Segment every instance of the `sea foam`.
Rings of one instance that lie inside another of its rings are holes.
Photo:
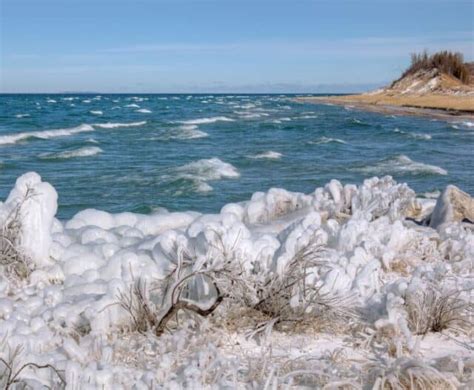
[[[32,138],[45,139],[68,136],[83,132],[93,131],[94,129],[91,125],[85,124],[75,127],[71,128],[48,130],[40,131],[24,132],[16,134],[12,134],[8,135],[0,136],[0,145],[14,144],[20,141],[25,140]]]
[[[355,168],[355,170],[362,172],[365,174],[407,174],[418,175],[423,174],[448,175],[448,171],[438,166],[427,164],[411,160],[407,155],[399,155],[379,162],[374,165],[367,166],[360,168]]]

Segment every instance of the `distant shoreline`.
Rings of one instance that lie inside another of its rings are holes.
[[[374,96],[362,94],[360,95],[326,96],[310,97],[298,97],[293,100],[300,103],[327,104],[331,104],[345,106],[350,106],[356,109],[384,114],[420,116],[431,117],[443,119],[455,118],[460,119],[469,119],[474,120],[474,97],[469,97],[457,98],[462,104],[448,104],[443,107],[441,101],[444,96],[437,95],[439,101],[436,101],[434,106],[429,106],[422,96],[416,102],[416,98],[412,97],[405,100],[401,98],[388,99],[380,101],[381,99],[375,100]],[[469,105],[472,105],[472,109],[468,107]]]

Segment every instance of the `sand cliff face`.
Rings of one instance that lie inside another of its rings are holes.
[[[474,96],[474,74],[470,76],[470,84],[463,84],[460,80],[437,69],[420,70],[413,74],[408,75],[393,82],[390,86],[368,93],[368,95],[386,94],[389,95],[424,96],[434,94],[438,94],[450,96]],[[474,70],[474,66],[469,68]]]

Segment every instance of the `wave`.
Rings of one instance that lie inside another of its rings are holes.
[[[246,119],[257,119],[263,117],[267,117],[270,115],[267,113],[262,112],[258,113],[257,112],[239,111],[235,111],[233,112],[241,117],[241,118]]]
[[[140,108],[140,106],[136,104],[127,104],[129,105],[125,105],[124,107],[131,108]]]
[[[415,139],[426,140],[431,140],[432,138],[433,137],[429,134],[421,133],[416,133],[408,132],[398,129],[400,128],[396,128],[395,127],[394,132],[401,134],[406,135],[410,137]]]
[[[261,153],[251,156],[248,156],[249,158],[254,159],[267,159],[271,160],[282,159],[280,158],[284,155],[283,154],[278,152],[272,151],[269,151]]]
[[[85,124],[76,127],[70,128],[50,130],[38,131],[26,132],[15,134],[0,136],[0,145],[14,144],[20,141],[25,140],[30,138],[47,139],[51,138],[68,136],[83,132],[94,131],[94,129],[91,125]]]
[[[214,117],[204,118],[190,120],[182,121],[179,122],[181,123],[191,125],[208,124],[217,122],[221,121],[226,122],[233,122],[236,120],[223,116],[218,116]]]
[[[21,118],[30,117],[30,114],[26,114],[28,113],[24,114],[18,114],[14,116],[17,118]]]
[[[314,141],[308,141],[308,144],[323,144],[332,143],[347,144],[347,142],[343,140],[335,138],[322,137]]]
[[[137,110],[136,111],[136,112],[140,113],[149,114],[147,113],[152,113],[152,111],[148,109],[139,109]]]
[[[150,138],[148,139],[153,140],[158,140],[162,141],[177,140],[184,140],[204,138],[209,136],[209,134],[203,131],[198,130],[198,125],[184,125],[172,130],[169,132],[159,136]]]
[[[90,113],[94,115],[103,115],[103,111],[97,110],[91,110]]]
[[[48,98],[47,103],[57,103],[57,101],[53,99],[49,99]]]
[[[213,158],[209,159],[204,159],[192,162],[183,166],[176,168],[177,175],[175,179],[183,179],[191,181],[198,192],[209,192],[213,189],[207,182],[216,180],[237,178],[240,177],[240,172],[231,164],[224,162],[218,158]]]
[[[171,139],[193,139],[204,138],[209,136],[209,134],[203,131],[198,130],[197,126],[195,125],[184,125],[180,127],[179,127],[177,132],[173,135],[172,134]]]
[[[438,166],[437,166],[414,161],[405,155],[399,155],[379,162],[373,165],[353,169],[367,174],[406,174],[417,175],[426,174],[447,175],[448,171]]]
[[[463,121],[459,122],[459,121],[457,122],[453,122],[451,125],[451,127],[458,130],[462,129],[466,129],[470,130],[474,128],[474,122],[468,121]]]
[[[133,127],[142,126],[146,124],[148,122],[144,121],[139,121],[141,122],[120,123],[103,123],[93,124],[94,127],[97,127],[106,129],[110,129],[124,127]]]
[[[102,148],[96,147],[83,147],[78,149],[66,151],[55,153],[45,153],[38,156],[42,159],[67,159],[81,157],[87,157],[96,155],[103,152]]]
[[[369,123],[362,121],[356,118],[352,118],[349,122],[355,125],[363,127],[370,126],[372,126]]]

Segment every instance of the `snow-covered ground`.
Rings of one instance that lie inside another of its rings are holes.
[[[437,199],[419,199],[407,185],[395,183],[390,177],[367,179],[361,186],[343,185],[335,180],[307,195],[278,189],[255,193],[248,202],[225,205],[219,214],[173,213],[161,210],[151,215],[84,210],[68,221],[56,220],[57,192],[33,172],[19,178],[9,197],[0,206],[0,261],[0,379],[3,386],[35,388],[104,389],[207,388],[418,388],[473,388],[472,303],[474,244],[473,224],[457,220],[446,193]]]

